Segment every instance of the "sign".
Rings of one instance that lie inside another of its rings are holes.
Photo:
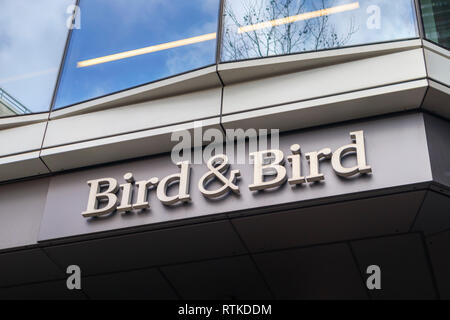
[[[248,187],[250,191],[258,191],[280,187],[287,180],[290,185],[299,185],[305,183],[317,183],[326,179],[324,174],[320,172],[319,163],[322,159],[331,159],[332,168],[337,175],[348,178],[358,174],[367,174],[372,172],[371,166],[367,165],[363,131],[350,132],[352,143],[340,147],[333,152],[329,147],[306,153],[305,157],[309,164],[309,172],[307,176],[302,176],[301,159],[301,149],[299,144],[294,144],[290,146],[291,155],[286,157],[291,166],[292,175],[288,178],[287,170],[285,166],[285,154],[280,150],[267,150],[254,152],[250,154],[253,161],[253,181]],[[189,191],[190,185],[190,165],[188,161],[184,161],[177,164],[180,169],[180,173],[174,173],[163,178],[154,177],[136,182],[132,172],[125,173],[123,177],[125,183],[121,184],[114,178],[108,177],[87,181],[90,188],[87,208],[82,214],[85,218],[107,215],[115,211],[120,213],[135,210],[150,209],[150,204],[148,200],[148,192],[150,188],[154,188],[159,201],[165,205],[169,206],[192,201]],[[241,174],[240,170],[231,170],[228,177],[224,174],[231,168],[228,158],[225,154],[220,154],[211,158],[207,163],[208,171],[202,175],[198,182],[198,189],[204,197],[212,199],[221,197],[231,192],[240,195],[240,187],[237,181]],[[352,153],[356,158],[356,165],[349,167],[342,166],[342,158],[347,156]],[[178,192],[174,195],[168,195],[168,187],[178,183]],[[214,189],[208,189],[208,185],[213,179],[218,180],[221,185]],[[134,192],[137,200],[131,204]],[[121,198],[116,194],[121,193]]]
[[[278,145],[251,151],[247,144],[245,154],[254,153],[252,162],[241,163],[233,161],[230,151],[213,154],[200,163],[174,163],[169,153],[140,159],[80,169],[51,176],[38,241],[47,241],[69,237],[94,236],[99,233],[110,232],[128,233],[137,228],[141,230],[164,227],[171,223],[181,225],[193,222],[232,218],[246,215],[289,210],[314,205],[392,192],[393,188],[411,188],[432,179],[423,119],[414,113],[391,118],[373,119],[281,134]]]

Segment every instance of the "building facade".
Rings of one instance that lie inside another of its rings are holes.
[[[450,299],[450,202],[449,198],[450,172],[450,3],[442,0],[254,0],[136,1],[70,0],[29,3],[6,0],[0,7],[0,88],[0,299]],[[80,288],[69,286],[74,269],[81,271]]]

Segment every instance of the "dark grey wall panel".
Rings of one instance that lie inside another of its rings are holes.
[[[423,201],[426,191],[416,191],[380,197],[316,206],[289,211],[232,219],[234,225],[250,251],[255,252],[301,246],[378,236],[382,235],[408,232]]]
[[[138,299],[165,300],[172,300],[178,298],[170,286],[157,269],[145,269],[143,270],[137,270],[129,272],[123,272],[84,278],[82,280],[83,286],[83,290],[90,299],[117,299],[122,300],[127,299],[140,300]]]
[[[205,223],[176,228],[136,233],[127,235],[48,247],[43,249],[54,261],[64,268],[75,262],[82,268],[84,276],[108,272],[114,272],[139,268],[192,261],[201,259],[212,258],[242,254],[247,252],[228,221],[218,221],[220,222]]]
[[[310,184],[294,189],[285,184],[278,189],[267,192],[252,192],[247,188],[253,179],[253,166],[249,164],[243,165],[232,165],[232,169],[240,169],[242,174],[239,184],[241,192],[240,196],[232,195],[216,201],[207,200],[198,190],[197,184],[202,175],[210,170],[204,165],[192,165],[190,191],[192,199],[190,204],[168,208],[158,200],[154,191],[149,191],[150,210],[143,213],[116,214],[98,219],[93,218],[87,219],[80,215],[86,208],[89,193],[88,180],[106,177],[113,177],[123,183],[123,174],[133,172],[136,179],[148,179],[155,176],[161,178],[180,170],[172,163],[169,154],[136,161],[111,165],[59,175],[52,178],[39,238],[40,241],[87,234],[198,217],[204,217],[222,213],[231,213],[242,210],[294,204],[308,200],[324,199],[336,196],[344,196],[366,191],[374,191],[386,188],[398,187],[431,181],[431,171],[422,114],[408,114],[399,116],[343,124],[325,128],[291,133],[280,136],[280,147],[286,155],[290,153],[289,146],[295,143],[300,144],[304,153],[328,147],[334,150],[351,142],[349,132],[364,129],[367,159],[374,172],[370,175],[344,179],[334,173],[329,161],[323,162],[320,167],[326,178],[324,182],[316,184]],[[303,157],[303,167],[304,173],[307,167]]]
[[[352,242],[351,244],[360,267],[362,277],[367,280],[369,276],[366,272],[368,266],[375,265],[379,266],[381,271],[381,290],[370,290],[369,293],[373,299],[433,299],[437,298],[437,293],[433,285],[432,275],[428,263],[423,242],[419,234],[408,234],[406,235],[364,240]]]
[[[262,272],[277,299],[367,299],[367,294],[362,280],[359,274],[357,266],[352,256],[349,246],[344,243],[281,251],[259,254],[254,256],[255,261]]]
[[[441,118],[427,114],[424,114],[425,123],[427,138],[434,181],[444,185],[450,188],[450,122]]]
[[[64,279],[66,275],[48,257],[41,249],[37,248],[36,249],[15,251],[0,254],[0,287],[5,287],[15,285],[59,279]]]
[[[450,300],[450,254],[449,256],[450,248],[450,230],[427,238],[426,242],[429,252],[430,258],[440,296],[441,299]]]
[[[218,259],[171,266],[160,268],[179,293],[182,299],[225,299],[229,300],[260,299],[268,299],[272,298],[268,289],[264,282],[262,277],[249,256],[241,256],[222,259]]]
[[[446,195],[431,191],[426,192],[426,196],[416,219],[413,230],[420,231],[424,232],[427,235],[433,234],[445,230],[450,229],[450,198]]]

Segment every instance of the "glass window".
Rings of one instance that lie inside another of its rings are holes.
[[[37,1],[23,0],[0,0],[0,116],[20,115],[35,112],[41,112],[49,110],[57,76],[67,37],[68,29],[66,22],[71,17],[70,8],[75,0],[41,0]]]
[[[414,0],[362,0],[358,1],[348,0],[225,0],[222,44],[221,49],[221,61],[229,61],[320,50],[418,37]]]
[[[216,63],[216,34],[218,26],[219,0],[96,0],[81,0],[79,4],[81,17],[80,28],[73,30],[69,47],[67,53],[54,108],[59,108],[126,89]]]
[[[423,21],[425,32],[425,37],[430,40],[445,47],[446,48],[450,48],[450,0],[421,0],[421,6]]]

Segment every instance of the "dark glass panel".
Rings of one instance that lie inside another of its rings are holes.
[[[425,32],[425,37],[430,40],[448,49],[450,48],[450,0],[422,0],[421,3],[422,14]]]

